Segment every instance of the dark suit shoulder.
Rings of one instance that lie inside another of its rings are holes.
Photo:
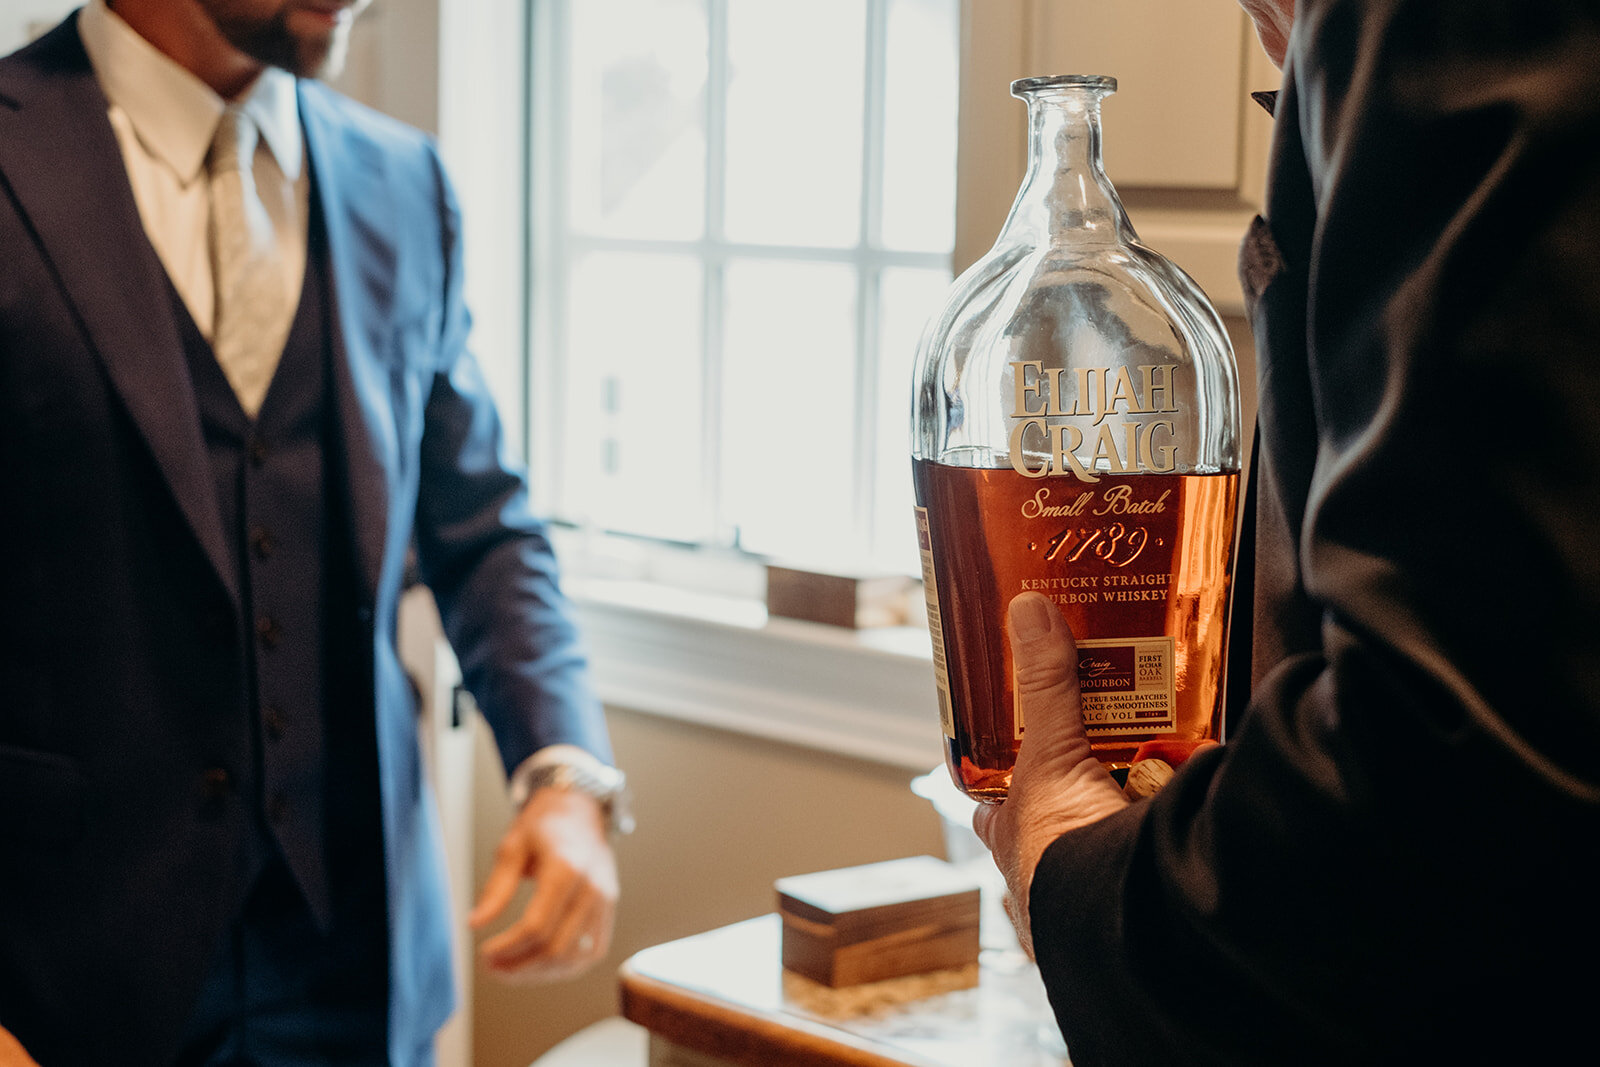
[[[92,73],[77,27],[78,13],[75,11],[52,29],[13,52],[0,58],[0,100],[12,106],[20,104],[30,87],[39,85],[53,76]]]

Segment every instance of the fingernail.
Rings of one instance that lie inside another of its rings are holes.
[[[1011,601],[1009,609],[1010,624],[1015,637],[1022,640],[1031,640],[1049,633],[1058,614],[1053,604],[1040,595],[1021,595]]]

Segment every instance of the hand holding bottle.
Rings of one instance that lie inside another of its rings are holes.
[[[1054,604],[1041,593],[1022,593],[1009,602],[1009,638],[1015,670],[1015,692],[1028,724],[1013,771],[1007,800],[999,804],[979,804],[974,815],[973,828],[992,853],[1009,889],[1007,908],[1023,948],[1032,957],[1027,895],[1036,865],[1046,848],[1062,834],[1118,811],[1130,802],[1094,754],[1084,729],[1077,666],[1077,651],[1071,630]]]

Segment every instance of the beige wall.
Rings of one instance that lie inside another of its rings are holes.
[[[617,1010],[615,971],[624,958],[643,948],[773,910],[773,880],[782,876],[922,853],[942,855],[940,822],[930,806],[908,790],[912,772],[612,708],[609,720],[619,764],[630,774],[639,829],[618,845],[623,893],[612,954],[596,972],[569,984],[549,987],[516,987],[481,972],[474,976],[474,1067],[523,1067],[564,1036]],[[507,811],[491,748],[480,746],[479,815],[475,835],[480,885]]]

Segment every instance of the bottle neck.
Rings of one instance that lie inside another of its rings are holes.
[[[1127,243],[1136,237],[1118,197],[1104,171],[1101,156],[1100,91],[1083,88],[1058,88],[1025,95],[1029,114],[1029,163],[1026,175],[1002,233],[1001,242],[1022,241],[1037,244],[1063,242],[1086,245]]]

